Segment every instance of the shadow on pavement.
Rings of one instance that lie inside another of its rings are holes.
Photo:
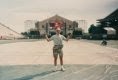
[[[25,76],[20,78],[14,79],[12,80],[28,80],[32,79],[36,77],[38,77],[42,76],[40,77],[44,76],[54,73],[54,71],[46,71],[44,72],[43,72],[39,74],[31,75]]]

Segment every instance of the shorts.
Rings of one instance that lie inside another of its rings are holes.
[[[55,56],[59,56],[57,55],[62,56],[63,56],[63,49],[62,51],[63,45],[55,45],[53,48],[53,55]]]

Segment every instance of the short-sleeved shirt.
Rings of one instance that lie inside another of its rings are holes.
[[[56,45],[63,45],[63,40],[67,40],[66,39],[63,35],[59,34],[60,35],[55,34],[57,35],[53,35],[50,39],[51,40],[53,40],[55,46]]]

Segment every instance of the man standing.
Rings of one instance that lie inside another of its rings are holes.
[[[69,34],[67,38],[66,38],[62,35],[60,34],[61,30],[60,28],[56,28],[56,34],[54,35],[50,38],[49,39],[47,35],[45,36],[47,41],[50,42],[48,41],[53,41],[54,43],[53,51],[54,63],[55,68],[54,71],[57,71],[57,62],[58,54],[60,59],[61,70],[64,71],[65,70],[63,66],[63,50],[62,52],[63,44],[63,40],[68,41],[69,39]]]

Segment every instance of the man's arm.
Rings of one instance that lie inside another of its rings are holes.
[[[66,39],[66,41],[69,41],[70,37],[70,35],[68,35]]]
[[[45,37],[48,42],[51,41],[48,37],[46,33]]]
[[[71,33],[70,32],[67,36],[66,41],[70,41],[69,40],[71,36]]]
[[[66,39],[63,35],[63,40],[68,41],[69,41],[70,37],[70,35],[68,35]]]

